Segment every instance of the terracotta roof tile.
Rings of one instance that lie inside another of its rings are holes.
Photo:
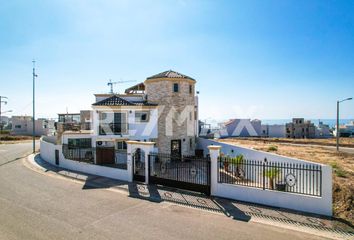
[[[100,101],[93,104],[91,105],[96,106],[156,106],[157,104],[148,103],[147,101],[141,101],[135,102],[126,100],[115,95],[113,96]]]
[[[188,76],[177,72],[172,70],[167,70],[169,71],[165,71],[149,77],[147,79],[165,78],[179,78],[195,80],[195,79],[192,78]]]

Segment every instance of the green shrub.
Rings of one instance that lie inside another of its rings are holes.
[[[338,167],[337,163],[335,162],[331,162],[330,165],[333,169],[337,169]]]
[[[347,176],[346,170],[345,172],[344,170],[340,168],[336,168],[334,171],[337,177],[346,178]]]
[[[268,151],[277,151],[278,149],[278,147],[273,145],[268,147]]]
[[[244,159],[244,157],[241,153],[240,155],[238,155],[235,157],[231,158],[231,163],[235,165],[239,165],[243,163]]]
[[[280,174],[281,170],[275,167],[271,167],[271,168],[266,170],[264,174],[266,175],[264,176],[269,178],[269,185],[270,189],[274,189],[274,179],[278,177],[277,176]]]
[[[333,169],[333,170],[337,177],[339,177],[346,178],[347,176],[347,172],[344,170],[339,166],[338,165],[336,162],[331,162],[330,165]]]

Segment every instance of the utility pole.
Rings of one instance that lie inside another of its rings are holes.
[[[337,114],[336,129],[336,149],[338,153],[339,149],[339,139],[340,135],[339,120],[339,103],[341,102],[337,101]]]
[[[1,106],[3,102],[6,106],[7,102],[6,100],[1,100],[4,99],[8,99],[8,98],[4,96],[0,96],[0,129],[2,134],[3,128],[3,123],[1,113]]]
[[[32,72],[33,80],[33,120],[32,118],[33,130],[32,134],[33,136],[33,153],[35,153],[35,78],[39,76],[36,75],[35,68],[35,60],[32,61],[33,65],[33,74]]]
[[[340,101],[337,101],[337,119],[336,134],[336,149],[338,153],[339,150],[339,140],[340,134],[339,119],[339,105],[340,103],[345,101],[352,100],[352,98],[348,98]]]

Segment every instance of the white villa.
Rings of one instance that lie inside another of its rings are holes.
[[[332,172],[329,166],[228,144],[198,137],[198,99],[195,93],[196,82],[193,78],[170,70],[149,77],[143,82],[126,89],[125,94],[96,94],[91,110],[73,114],[58,114],[62,118],[56,137],[42,137],[40,143],[40,156],[44,161],[62,168],[129,182],[136,181],[184,189],[221,197],[330,216],[332,215]],[[241,119],[229,121],[229,134],[252,136],[263,134],[260,120]],[[279,172],[275,178],[267,177],[269,171],[276,168]],[[243,160],[236,164],[235,159],[241,156]],[[79,116],[81,127],[77,128]],[[68,126],[75,126],[70,131]]]
[[[91,130],[70,131],[58,132],[58,136],[64,147],[71,148],[96,148],[96,156],[91,156],[96,164],[115,164],[126,161],[126,159],[119,159],[115,154],[126,152],[126,140],[133,140],[147,142],[156,142],[155,149],[160,152],[176,155],[194,155],[196,143],[198,124],[198,101],[195,92],[195,85],[196,81],[192,78],[174,71],[170,70],[148,77],[145,81],[125,90],[125,94],[95,94],[96,100],[92,105],[92,115]]]

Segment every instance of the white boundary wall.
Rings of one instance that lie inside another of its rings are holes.
[[[265,157],[272,161],[279,161],[287,162],[291,161],[295,163],[312,163],[310,162],[279,156],[275,156],[272,153],[270,158],[267,153],[230,145],[206,139],[199,139],[199,142],[205,145],[209,143],[208,147],[211,159],[211,195],[216,196],[260,204],[306,212],[329,216],[332,216],[332,168],[326,165],[322,165],[322,197],[311,196],[293,193],[283,192],[270,190],[266,190],[238,185],[222,183],[218,183],[218,172],[217,163],[220,152],[228,152],[234,148],[235,155],[242,154],[247,158],[254,160],[261,160]]]
[[[204,154],[208,154],[208,146],[213,145],[221,146],[221,153],[234,157],[241,154],[247,159],[252,160],[263,161],[266,157],[268,161],[275,162],[282,162],[302,164],[307,164],[320,165],[323,167],[328,165],[321,164],[312,162],[304,160],[293,158],[282,156],[272,153],[256,150],[250,148],[232,145],[230,144],[224,143],[209,139],[198,138],[198,148],[204,150]]]
[[[77,171],[100,176],[131,182],[133,178],[132,175],[132,170],[131,161],[127,162],[128,166],[126,170],[102,166],[81,162],[65,159],[62,153],[62,145],[56,145],[48,142],[44,142],[42,138],[40,141],[40,155],[42,159],[51,164],[62,168]],[[55,150],[59,150],[59,165],[55,165]]]

